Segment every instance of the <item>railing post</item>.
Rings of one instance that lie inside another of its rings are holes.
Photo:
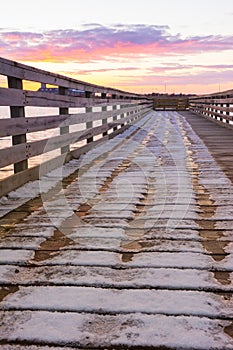
[[[86,123],[86,129],[90,129],[93,128],[93,122],[91,121],[87,122]],[[85,96],[86,98],[90,98],[92,93],[89,91],[85,91]],[[92,107],[86,107],[86,113],[92,112]],[[91,138],[87,138],[87,143],[89,143],[93,142],[93,137],[89,137]]]
[[[67,134],[69,133],[69,126],[64,126],[60,128],[60,135]],[[59,113],[60,115],[64,115],[69,114],[69,108],[59,108]],[[67,95],[68,93],[68,88],[60,87],[59,88],[59,94],[62,95]],[[68,144],[67,146],[61,147],[61,154],[63,154],[69,152],[70,148]]]
[[[11,118],[14,118],[25,117],[25,111],[24,106],[10,106],[10,112]],[[9,76],[7,77],[8,81],[8,87],[10,88],[19,89],[23,90],[23,84],[22,79],[17,78]],[[14,164],[14,173],[17,173],[27,169],[28,167],[28,160],[26,159],[24,160]],[[22,134],[20,135],[12,136],[12,145],[22,144],[27,142],[26,134]]]
[[[102,125],[108,124],[107,123],[107,118],[103,118],[105,119],[102,119]],[[102,112],[108,111],[107,110],[107,106],[102,106]],[[102,93],[101,96],[102,99],[106,99],[106,93]],[[104,131],[106,132],[103,132],[103,137],[107,135],[108,135],[108,131]]]
[[[226,112],[226,116],[229,118],[230,114],[229,110],[230,106],[230,104],[228,103],[226,103],[226,107],[228,110]],[[226,120],[228,120],[227,122],[229,123],[229,120],[229,119]]]
[[[224,114],[222,108],[220,111],[220,114],[224,115],[222,114]],[[220,107],[223,108],[224,106],[223,102],[222,104],[221,102]]]
[[[125,118],[124,117],[124,113],[122,114],[121,115],[121,119]],[[121,126],[121,128],[124,127],[124,123],[122,123]]]
[[[113,122],[117,121],[117,115],[114,115],[113,118]],[[113,110],[117,110],[117,105],[113,105]],[[113,131],[116,131],[117,130],[117,126],[114,126]]]
[[[125,105],[120,105],[120,109],[121,109],[127,106]],[[124,113],[120,115],[120,119],[124,118]],[[124,96],[122,95],[120,95],[120,99],[124,99]],[[124,123],[123,122],[120,126],[121,128],[124,127]]]

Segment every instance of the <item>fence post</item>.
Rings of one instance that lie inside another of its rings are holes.
[[[117,121],[117,115],[114,115],[113,118],[113,122]],[[117,110],[117,105],[113,105],[112,109],[113,107],[113,110]],[[113,131],[116,131],[117,130],[117,126],[114,126]],[[116,99],[116,95],[113,95],[112,98]]]
[[[60,128],[60,135],[67,134],[69,133],[69,126],[64,126]],[[59,113],[60,115],[64,115],[69,114],[69,108],[59,108]],[[59,94],[62,95],[68,95],[68,88],[60,87],[59,88]],[[61,148],[61,154],[63,154],[69,152],[70,148],[69,145],[67,145],[62,147]]]
[[[224,106],[223,102],[222,104],[221,102],[220,107],[223,108]],[[222,114],[224,114],[223,111],[224,110],[220,110],[220,114],[224,115]]]
[[[107,118],[103,118],[105,119],[102,119],[102,125],[108,124],[107,123]],[[102,106],[102,112],[108,111],[107,110],[107,106]],[[106,93],[102,93],[101,96],[102,99],[106,99]],[[108,135],[108,131],[104,131],[106,132],[103,132],[103,137],[107,135]]]
[[[91,121],[87,122],[86,123],[86,129],[90,129],[93,128],[93,122]],[[85,96],[86,98],[90,98],[92,94],[91,91],[85,91]],[[92,112],[92,107],[86,107],[86,113]],[[87,143],[89,143],[93,142],[93,137],[89,137],[91,138],[87,138]]]
[[[229,119],[230,113],[229,111],[230,105],[229,103],[226,103],[226,108],[229,110],[226,110],[226,115],[228,119],[227,118],[227,123],[229,123]],[[227,97],[228,99],[228,96]]]
[[[123,104],[125,105],[120,105],[120,109],[127,107],[129,106],[127,105]],[[120,116],[120,119],[123,119],[125,115],[124,114],[123,112]],[[121,128],[124,127],[124,123],[123,122],[120,126]],[[120,95],[120,99],[124,99],[123,95]]]
[[[24,106],[10,106],[10,112],[11,118],[16,118],[25,117],[25,111]],[[9,76],[7,77],[8,81],[8,87],[10,88],[19,89],[23,90],[23,84],[22,79],[17,78]],[[14,173],[17,173],[27,169],[28,167],[28,160],[26,159],[24,160],[14,164]],[[22,134],[20,135],[12,136],[12,145],[15,145],[25,143],[25,145],[27,141],[26,134]]]

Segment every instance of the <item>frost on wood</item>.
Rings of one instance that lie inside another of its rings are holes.
[[[233,187],[202,141],[195,133],[182,115],[172,112],[152,112],[122,134],[93,149],[65,166],[64,171],[67,176],[78,169],[78,177],[72,179],[65,189],[44,200],[44,208],[37,208],[15,225],[4,222],[4,237],[0,240],[0,281],[2,285],[1,320],[0,350],[11,349],[10,341],[17,350],[23,349],[23,344],[28,344],[28,349],[41,348],[87,348],[166,347],[172,349],[212,349],[221,350],[233,349],[233,340],[229,330],[233,325],[232,284],[233,264],[232,225]],[[33,183],[1,200],[1,212],[8,211],[36,194],[37,183]],[[60,169],[47,175],[40,187],[44,191],[50,188],[60,177]],[[9,234],[5,228],[10,227]]]

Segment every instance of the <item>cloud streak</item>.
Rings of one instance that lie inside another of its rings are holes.
[[[65,74],[87,75],[91,74],[100,73],[119,72],[126,71],[137,71],[141,70],[137,67],[122,67],[118,68],[111,68],[93,69],[86,69],[80,70],[73,72],[62,72]]]
[[[175,35],[170,34],[168,26],[144,25],[125,25],[105,26],[98,24],[91,24],[79,30],[70,29],[45,31],[41,33],[9,31],[0,30],[0,55],[9,58],[24,61],[36,61],[63,62],[72,61],[84,63],[92,62],[117,57],[121,58],[129,57],[133,58],[157,55],[171,55],[194,54],[205,52],[210,52],[232,50],[233,44],[233,36],[210,35],[206,36],[195,36],[184,38],[179,34]]]
[[[199,71],[202,70],[206,71],[210,70],[214,75],[217,71],[218,72],[229,70],[229,71],[233,70],[233,65],[231,64],[227,64],[207,65],[193,65],[183,64],[185,65],[178,64],[174,64],[168,65],[169,64],[161,66],[151,67],[147,69],[149,73],[154,74],[160,73],[167,74],[165,73],[172,74],[174,73],[172,72],[180,72],[189,70],[189,71],[198,69]]]

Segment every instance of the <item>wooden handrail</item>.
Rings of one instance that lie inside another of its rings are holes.
[[[192,96],[189,100],[189,109],[194,112],[207,118],[214,120],[223,125],[233,125],[233,90],[227,90],[227,91],[210,94],[206,95]]]

